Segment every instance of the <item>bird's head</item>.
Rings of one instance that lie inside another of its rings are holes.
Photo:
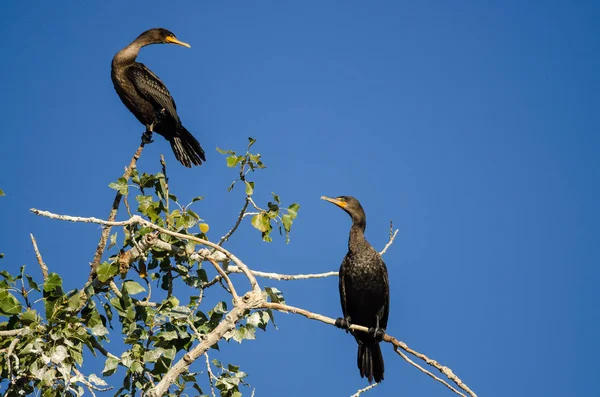
[[[341,208],[346,212],[352,217],[354,223],[362,223],[366,224],[366,215],[363,208],[360,203],[357,199],[351,196],[341,196],[334,198],[323,196],[320,198],[336,205]]]
[[[175,44],[190,48],[191,46],[187,43],[181,41],[176,38],[175,34],[168,30],[163,28],[155,28],[146,31],[141,34],[136,40],[144,43],[144,45],[153,44]]]

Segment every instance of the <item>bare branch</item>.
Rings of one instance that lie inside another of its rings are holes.
[[[48,268],[46,264],[43,261],[42,257],[38,248],[36,240],[33,235],[34,234],[30,234],[30,236],[35,253],[38,263],[41,269],[44,281],[48,278]]]
[[[398,229],[396,229],[392,235],[390,229],[390,238],[388,242],[382,250],[381,252],[380,250],[380,255],[383,256],[387,251],[394,241],[398,232]],[[392,226],[390,222],[390,227]]]
[[[430,372],[426,370],[422,367],[414,362],[395,346],[394,347],[394,351],[398,354],[406,361],[418,369],[422,372],[428,375],[435,380],[443,384],[455,393],[463,397],[467,397],[465,395],[454,388],[446,382],[443,380],[437,377]]]
[[[375,384],[370,384],[370,385],[364,388],[359,390],[354,394],[350,397],[357,397],[361,395],[363,393],[379,385],[379,383],[373,383]]]
[[[212,242],[193,236],[171,231],[154,224],[136,215],[125,221],[107,221],[92,217],[78,217],[66,215],[59,215],[46,211],[35,209],[29,210],[37,215],[43,216],[52,219],[56,219],[73,222],[88,223],[93,223],[108,226],[126,226],[134,224],[138,224],[146,226],[158,231],[181,239],[193,241],[197,243],[202,244],[215,249],[221,252],[238,266],[247,277],[254,291],[261,291],[256,279],[249,269],[241,260],[224,248]]]
[[[102,230],[101,236],[91,264],[92,271],[89,279],[91,280],[93,273],[100,262],[111,230],[111,225],[106,225],[107,227]],[[127,181],[128,181],[133,170],[136,166],[137,161],[141,155],[142,152],[145,145],[145,141],[143,138],[140,145],[133,156],[129,164],[126,168],[122,177]],[[118,191],[117,192],[111,208],[108,219],[110,221],[114,221],[117,214],[119,205],[123,195]]]
[[[324,278],[334,276],[338,276],[338,271],[332,271],[323,273],[313,274],[298,274],[294,275],[288,274],[282,274],[252,270],[251,269],[252,274],[258,277],[273,279],[278,280],[292,280],[311,279]],[[233,265],[228,267],[228,272],[235,273],[240,273],[242,272],[237,266]]]
[[[230,238],[232,234],[236,231],[245,215],[245,212],[248,206],[249,202],[249,197],[246,197],[244,205],[239,214],[235,224],[234,225],[231,230],[224,235],[219,241],[219,242],[216,244],[220,246]]]
[[[12,372],[11,357],[16,346],[20,340],[21,338],[21,333],[20,333],[16,335],[16,336],[11,342],[6,353],[6,366],[8,370],[9,374],[9,377],[11,381],[11,384],[14,384],[14,377]],[[18,366],[18,358],[15,354],[14,356],[16,361]]]
[[[450,368],[441,365],[436,361],[429,358],[427,356],[412,349],[405,343],[396,339],[396,338],[386,334],[383,338],[383,341],[390,343],[397,348],[399,348],[421,359],[429,365],[434,367],[444,374],[460,388],[467,392],[472,397],[477,397],[475,393],[468,388],[452,371]],[[272,309],[284,312],[291,312],[295,314],[299,314],[310,319],[317,320],[331,325],[335,325],[335,319],[328,317],[295,307],[273,302],[265,302],[259,307],[264,308]],[[367,327],[352,324],[349,328],[351,330],[363,332],[370,332]]]
[[[214,388],[213,378],[217,379],[214,375],[210,364],[209,357],[207,352],[205,352],[204,355],[206,360],[207,372],[211,389],[212,397],[216,397],[215,391]]]
[[[232,294],[234,303],[235,304],[239,301],[239,297],[237,293],[233,284],[230,279],[217,262],[212,259],[213,258],[208,257],[207,259],[215,268],[222,278],[224,278],[229,288],[230,293]]]
[[[19,335],[25,331],[24,327],[19,329],[7,330],[0,330],[0,337],[11,336]]]

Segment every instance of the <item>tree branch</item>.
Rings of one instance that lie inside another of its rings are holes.
[[[0,330],[0,337],[11,336],[19,335],[25,331],[24,327],[19,329],[7,330]]]
[[[455,393],[463,397],[467,397],[465,395],[454,388],[446,382],[443,380],[437,377],[430,372],[424,369],[424,368],[417,364],[408,357],[395,346],[394,347],[394,351],[401,356],[404,360],[432,378],[437,381],[443,384]]]
[[[436,361],[429,358],[425,355],[409,348],[407,344],[387,334],[383,336],[383,341],[390,343],[396,348],[399,348],[423,360],[429,365],[434,367],[444,374],[460,388],[467,392],[472,397],[477,397],[475,393],[468,388],[456,375],[454,375],[451,369],[441,365]],[[299,314],[307,318],[320,321],[331,325],[335,325],[335,321],[334,319],[299,308],[278,303],[270,302],[263,302],[260,308],[264,308],[276,310],[284,312],[291,312],[295,314]],[[352,324],[349,328],[351,330],[363,332],[370,332],[367,327]]]
[[[229,288],[229,290],[233,297],[234,305],[239,301],[239,297],[237,293],[233,284],[230,279],[217,262],[212,259],[213,258],[208,257],[207,259],[215,268],[222,278],[224,278]]]
[[[91,264],[90,281],[92,276],[100,262],[112,227],[108,224],[107,227],[102,230],[101,236]],[[145,145],[144,139],[142,139],[140,145],[133,156],[129,164],[126,168],[122,177],[128,181],[133,170],[136,166],[137,161],[141,155],[142,152]],[[118,191],[117,191],[108,219],[110,221],[114,221],[117,214],[119,205],[123,195]]]
[[[57,219],[65,221],[84,223],[93,223],[108,226],[128,226],[134,224],[138,224],[143,225],[158,231],[181,239],[188,240],[214,248],[222,253],[239,267],[249,280],[251,286],[254,291],[261,291],[256,279],[249,269],[241,260],[224,248],[212,242],[193,236],[171,231],[154,224],[144,219],[137,215],[132,216],[130,219],[123,221],[107,221],[93,217],[78,217],[66,215],[60,215],[45,211],[32,208],[30,211],[37,215],[47,217],[51,219]]]
[[[246,197],[244,205],[239,214],[235,224],[234,225],[219,241],[219,242],[216,244],[220,246],[230,238],[232,234],[236,231],[244,217],[244,215],[249,203],[249,197]]]
[[[388,249],[393,243],[395,239],[399,229],[396,229],[392,235],[392,224],[390,221],[390,238],[388,242],[380,252],[381,257],[382,256],[386,253]]]
[[[182,373],[186,372],[191,364],[199,357],[205,353],[209,348],[215,344],[228,332],[232,331],[240,320],[244,318],[246,311],[258,308],[264,301],[262,291],[251,291],[245,294],[242,298],[225,317],[210,333],[206,334],[203,340],[191,350],[182,357],[177,363],[172,366],[157,385],[145,395],[149,397],[158,397],[164,395],[168,389]]]
[[[379,385],[379,383],[373,383],[375,384],[371,384],[366,387],[359,390],[354,394],[350,397],[357,397],[359,396],[363,393]]]
[[[48,278],[48,268],[46,264],[43,261],[42,257],[38,248],[36,240],[33,235],[30,232],[30,236],[35,253],[38,263],[41,269],[44,281]]]

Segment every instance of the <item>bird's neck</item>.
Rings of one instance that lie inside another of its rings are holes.
[[[126,64],[130,64],[135,62],[140,50],[144,45],[144,44],[134,41],[126,47],[117,53],[113,59],[113,63]]]
[[[358,220],[353,220],[353,223],[350,232],[348,245],[350,252],[356,249],[360,249],[364,245],[368,243],[364,235],[364,232],[366,228],[366,222]]]

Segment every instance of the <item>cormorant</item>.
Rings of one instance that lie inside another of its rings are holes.
[[[323,196],[322,199],[330,202],[341,208],[351,216],[352,220],[348,245],[348,252],[342,262],[339,272],[339,289],[342,308],[344,317],[336,320],[336,326],[348,330],[350,323],[370,328],[368,333],[350,331],[358,343],[357,363],[361,377],[366,376],[370,382],[379,382],[384,379],[384,363],[379,343],[384,335],[388,320],[389,308],[389,288],[387,268],[380,254],[369,244],[364,235],[366,227],[366,215],[359,201],[353,197],[343,196],[332,198]]]
[[[149,69],[143,64],[135,61],[141,48],[151,44],[169,43],[189,47],[190,45],[177,39],[173,33],[163,28],[156,28],[145,31],[126,47],[115,55],[112,61],[111,76],[115,89],[124,104],[146,128],[143,138],[145,143],[152,142],[151,138],[152,132],[158,133],[169,141],[175,156],[184,166],[200,165],[205,160],[205,154],[200,144],[190,132],[184,128],[177,113],[175,103],[164,83]]]

